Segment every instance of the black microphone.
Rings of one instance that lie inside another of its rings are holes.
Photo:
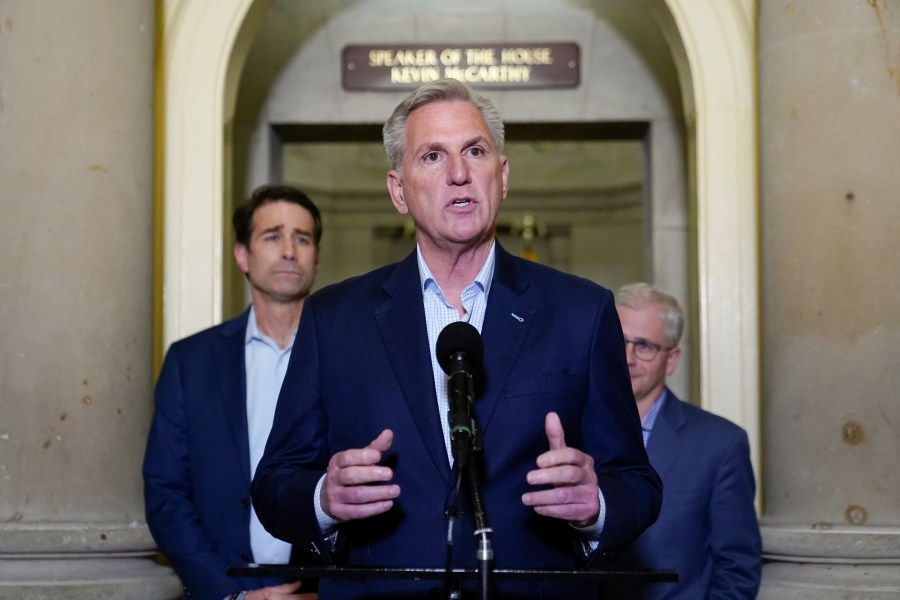
[[[475,426],[472,414],[472,405],[474,401],[474,381],[473,372],[482,362],[484,350],[481,336],[475,327],[468,323],[457,321],[446,326],[439,335],[436,345],[436,356],[441,367],[448,376],[448,388],[449,406],[448,417],[450,432],[451,448],[455,463],[461,468],[465,465],[475,437]]]

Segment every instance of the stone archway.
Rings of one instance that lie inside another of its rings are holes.
[[[742,425],[750,436],[757,477],[761,475],[759,460],[759,403],[758,196],[756,138],[756,99],[754,79],[755,0],[648,0],[667,37],[679,71],[688,127],[691,195],[695,200],[698,318],[701,405]],[[259,17],[270,5],[272,0],[172,0],[161,3],[160,25],[161,37],[158,82],[156,269],[155,362],[171,342],[222,319],[222,262],[223,210],[228,152],[226,139],[239,71]]]

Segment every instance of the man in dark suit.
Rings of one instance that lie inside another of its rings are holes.
[[[213,600],[244,597],[248,600],[309,597],[296,591],[300,584],[273,579],[233,578],[226,574],[226,566],[252,562],[287,563],[292,546],[267,534],[260,524],[250,501],[249,484],[265,446],[281,384],[303,308],[318,268],[318,249],[322,228],[318,209],[303,192],[284,186],[263,186],[234,211],[235,259],[248,280],[252,304],[241,316],[177,342],[168,351],[155,391],[156,409],[148,439],[144,464],[146,516],[152,536],[184,584],[186,597]]]
[[[623,286],[616,294],[616,303],[624,334],[629,371],[650,461],[663,480],[665,493],[659,519],[616,559],[617,564],[628,567],[678,570],[679,583],[634,584],[611,590],[610,597],[628,599],[752,599],[756,597],[761,573],[761,543],[754,505],[755,486],[747,435],[741,428],[725,419],[679,400],[665,385],[667,377],[676,371],[680,358],[679,342],[684,324],[683,312],[674,298],[645,283]]]
[[[495,568],[573,568],[592,554],[625,545],[657,517],[661,489],[641,444],[639,423],[630,389],[612,293],[592,283],[507,254],[494,240],[494,222],[507,191],[509,167],[503,152],[503,124],[493,105],[456,80],[442,80],[422,86],[399,105],[383,129],[391,168],[386,181],[395,209],[415,221],[417,249],[405,260],[325,289],[309,298],[296,342],[303,351],[292,356],[276,412],[275,424],[252,488],[261,521],[276,536],[315,551],[325,560],[353,566],[474,567],[476,560],[474,526],[464,484],[457,504],[455,463],[449,447],[446,379],[435,354],[435,341],[446,325],[463,319],[482,332],[485,359],[476,380],[475,420],[483,437],[482,494],[492,530]],[[434,592],[435,582],[354,577],[320,582],[320,598],[423,598]],[[496,581],[494,598],[594,598],[596,586],[550,581],[516,583]],[[448,546],[448,517],[461,507],[452,527],[452,546]]]

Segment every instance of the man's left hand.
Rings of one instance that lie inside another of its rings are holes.
[[[544,516],[567,520],[577,527],[586,527],[596,523],[600,510],[597,478],[593,458],[581,451],[566,446],[564,432],[559,416],[554,412],[549,412],[545,419],[545,430],[551,449],[537,458],[538,469],[530,471],[525,478],[530,485],[554,486],[550,489],[526,493],[521,497],[525,506],[532,506],[537,513]]]

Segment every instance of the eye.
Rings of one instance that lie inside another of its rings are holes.
[[[480,157],[485,155],[485,153],[484,149],[478,146],[473,147],[469,149],[469,154],[473,156],[474,157]]]
[[[652,346],[647,342],[641,341],[639,341],[635,343],[635,345],[638,351],[645,352],[652,350]]]
[[[423,158],[425,162],[431,163],[435,162],[439,159],[440,155],[437,151],[432,151],[425,154]]]

